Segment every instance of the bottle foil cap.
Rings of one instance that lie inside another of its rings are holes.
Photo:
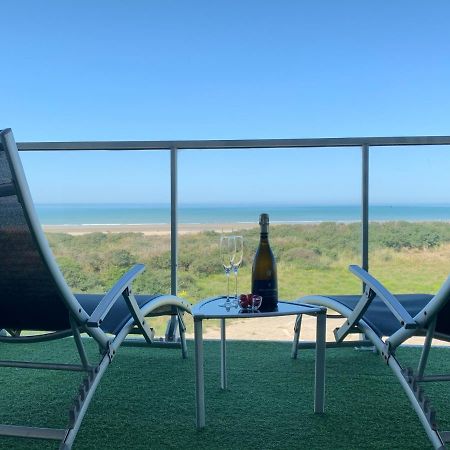
[[[269,223],[269,215],[266,213],[262,213],[261,215],[260,213],[259,224],[262,225],[268,225]]]

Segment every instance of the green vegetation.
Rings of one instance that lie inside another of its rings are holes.
[[[148,268],[135,284],[135,291],[145,293],[170,292],[170,236],[149,236],[139,233],[91,233],[78,236],[63,234],[48,234],[51,246],[66,278],[75,292],[105,292],[123,272],[136,262],[144,263]],[[360,283],[347,270],[347,265],[360,263],[360,224],[322,223],[313,225],[277,225],[271,227],[271,244],[277,259],[278,265],[280,297],[291,299],[310,293],[356,293],[360,291]],[[448,274],[448,263],[450,259],[450,224],[441,222],[431,223],[388,222],[370,224],[370,271],[394,292],[416,291],[434,292]],[[179,249],[179,293],[194,303],[199,299],[224,292],[226,284],[218,253],[219,233],[210,231],[180,236]],[[243,265],[239,273],[239,292],[249,292],[251,264],[259,238],[257,229],[243,231],[245,249]],[[234,279],[230,284],[234,290]]]

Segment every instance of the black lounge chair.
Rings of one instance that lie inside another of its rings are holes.
[[[393,295],[380,283],[366,271],[357,266],[352,265],[348,269],[363,281],[365,288],[363,295],[325,296],[320,295],[306,296],[296,301],[323,306],[337,312],[345,318],[344,324],[333,332],[337,343],[355,345],[354,341],[342,342],[351,333],[363,333],[367,340],[362,341],[363,345],[369,343],[374,346],[400,382],[420,420],[429,439],[435,449],[446,449],[445,443],[450,441],[450,432],[440,431],[437,426],[436,415],[424,393],[422,382],[450,381],[450,374],[425,375],[425,370],[433,337],[450,342],[450,276],[435,295],[423,294],[413,294]],[[400,345],[413,336],[426,336],[416,371],[402,366],[395,353]],[[301,321],[297,319],[293,347],[293,357],[297,357],[297,349],[303,346],[299,341]]]
[[[0,343],[35,343],[73,336],[80,358],[80,364],[59,364],[22,361],[0,361],[0,366],[6,367],[80,371],[86,373],[78,393],[70,409],[67,428],[57,429],[15,425],[0,425],[0,435],[60,440],[62,449],[70,449],[99,381],[114,357],[118,348],[129,334],[142,334],[145,339],[138,340],[137,344],[160,345],[153,338],[153,332],[145,320],[147,316],[168,315],[178,317],[180,342],[167,342],[168,346],[181,348],[183,357],[187,356],[182,313],[190,311],[190,304],[184,300],[171,295],[133,295],[131,288],[132,281],[144,270],[143,264],[136,265],[123,275],[106,295],[72,294],[57,265],[37,218],[12,132],[7,129],[0,132]],[[85,333],[95,340],[100,350],[99,362],[91,364],[88,360],[80,333]]]

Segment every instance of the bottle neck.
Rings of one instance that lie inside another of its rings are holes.
[[[269,224],[269,219],[267,214],[261,214],[259,223],[260,225],[260,241],[263,242],[268,242]]]
[[[267,235],[269,231],[269,224],[267,223],[261,223],[260,226],[260,231],[261,235],[265,234]]]
[[[263,232],[261,229],[260,237],[260,241],[263,242],[268,242],[268,232]]]

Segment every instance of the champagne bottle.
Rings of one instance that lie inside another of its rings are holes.
[[[264,311],[268,311],[276,309],[278,301],[277,272],[275,259],[270,246],[268,238],[269,226],[269,215],[264,213],[260,215],[259,223],[260,225],[260,242],[254,258],[252,270],[252,294],[261,295],[263,299],[260,310]]]

